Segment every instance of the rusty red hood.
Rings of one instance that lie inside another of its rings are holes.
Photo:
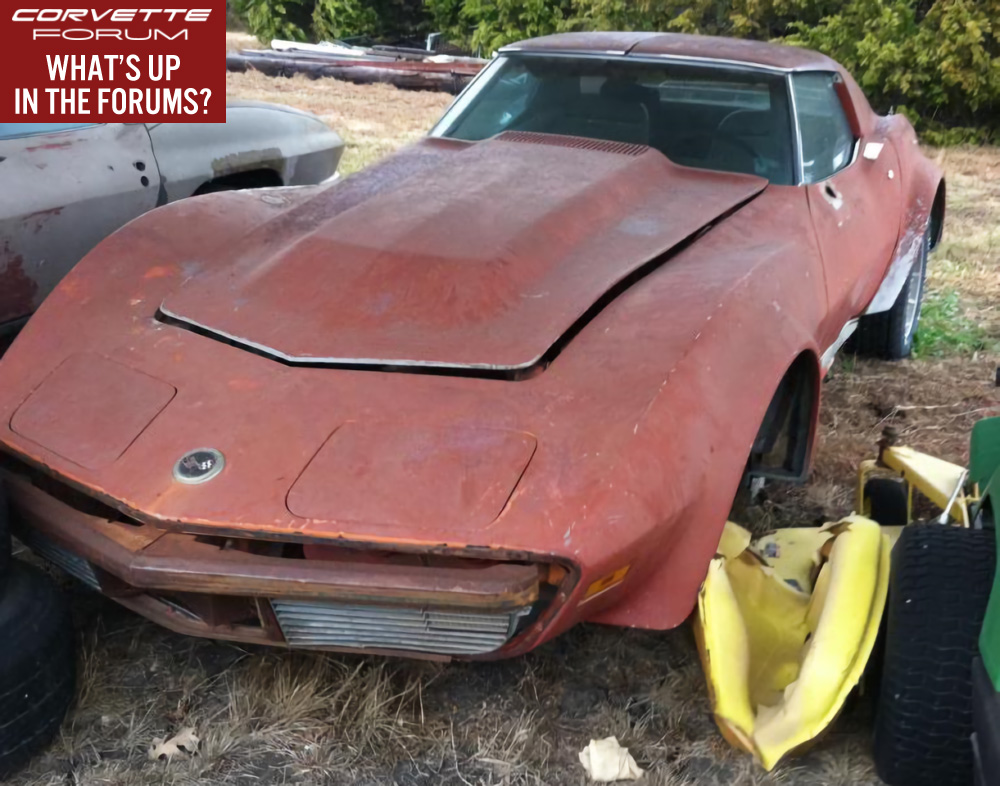
[[[204,332],[293,363],[341,365],[389,365],[510,370],[530,368],[550,354],[619,287],[659,263],[680,244],[762,191],[767,182],[756,177],[706,172],[678,166],[648,147],[524,133],[510,133],[472,145],[453,145],[424,171],[375,169],[359,175],[241,239],[216,251],[210,270],[198,272],[162,302],[161,314]]]

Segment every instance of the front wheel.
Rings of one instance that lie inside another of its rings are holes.
[[[25,764],[55,736],[73,698],[75,681],[75,643],[68,603],[50,579],[35,568],[14,559],[9,566],[6,584],[0,593],[0,731],[0,782]]]
[[[914,338],[918,327],[923,295],[930,238],[930,233],[925,233],[922,240],[920,251],[894,304],[888,311],[863,316],[859,322],[855,345],[858,352],[863,355],[889,360],[898,360],[909,356],[912,350]]]

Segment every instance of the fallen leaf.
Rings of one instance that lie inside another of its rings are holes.
[[[641,778],[644,772],[637,764],[627,749],[620,746],[616,738],[612,736],[601,740],[591,740],[588,746],[579,752],[579,760],[592,780],[602,782],[610,782],[624,780],[635,780]]]
[[[197,755],[200,739],[194,732],[194,728],[189,727],[183,729],[172,737],[166,740],[162,738],[154,738],[147,754],[151,760],[169,760],[174,756]]]

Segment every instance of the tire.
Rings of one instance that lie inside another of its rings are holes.
[[[858,354],[889,360],[898,360],[908,357],[912,350],[914,337],[918,327],[925,282],[930,235],[925,232],[919,254],[904,285],[892,307],[888,311],[863,316],[860,321],[854,339],[853,347]]]
[[[6,582],[11,556],[11,538],[9,530],[9,514],[7,506],[4,485],[0,481],[0,593],[2,593]]]
[[[7,585],[0,598],[0,754],[0,782],[22,766],[54,737],[73,698],[75,686],[74,636],[67,602],[49,578],[33,567],[16,560],[10,564]]]
[[[868,502],[867,517],[883,526],[905,526],[908,522],[908,494],[906,485],[900,480],[889,478],[872,478],[864,485],[864,495]]]
[[[917,524],[906,527],[894,549],[890,583],[884,665],[875,724],[874,755],[877,773],[890,786],[969,786],[973,779],[972,747],[972,662],[978,651],[978,641],[995,570],[995,533],[935,524]]]

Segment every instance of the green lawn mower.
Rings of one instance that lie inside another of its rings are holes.
[[[859,511],[899,534],[893,550],[887,613],[885,647],[874,740],[875,765],[881,778],[891,786],[1000,786],[1000,578],[997,573],[998,532],[996,524],[1000,498],[1000,416],[979,421],[972,430],[968,469],[895,444],[890,433],[880,444],[879,459],[863,462],[859,474]],[[925,509],[917,501],[917,492],[942,511],[932,520],[914,521],[914,509]]]

